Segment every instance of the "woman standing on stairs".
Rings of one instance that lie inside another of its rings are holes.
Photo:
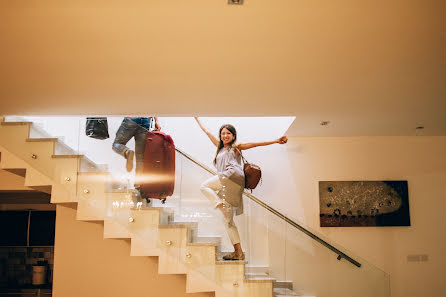
[[[225,226],[235,251],[223,257],[224,260],[244,260],[245,256],[241,247],[239,233],[237,228],[233,219],[234,209],[235,207],[237,216],[243,213],[243,202],[242,197],[245,180],[240,151],[260,146],[264,146],[276,143],[283,144],[287,143],[287,138],[283,136],[275,140],[266,142],[246,143],[236,143],[237,135],[236,128],[228,124],[221,126],[218,139],[205,128],[196,116],[195,119],[200,127],[217,148],[214,163],[217,169],[217,175],[206,180],[201,186],[201,191],[210,201],[214,206],[222,212]]]

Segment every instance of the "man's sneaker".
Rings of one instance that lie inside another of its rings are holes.
[[[135,188],[135,189],[132,194],[133,198],[133,200],[136,204],[136,202],[141,202],[143,199],[142,198],[139,190]]]
[[[132,150],[128,150],[126,156],[127,161],[126,162],[126,168],[127,172],[131,172],[133,168],[134,158],[134,151]]]
[[[144,191],[139,187],[135,187],[135,196],[142,200],[143,200],[143,199],[147,201],[147,203],[150,203],[150,199]]]

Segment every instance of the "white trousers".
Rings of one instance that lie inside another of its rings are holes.
[[[220,204],[223,204],[223,207],[218,209],[223,213],[223,219],[226,230],[233,245],[240,243],[240,238],[238,230],[233,219],[234,213],[234,208],[229,199],[224,200],[219,197],[216,192],[222,190],[223,186],[218,176],[217,175],[210,178],[203,183],[200,188],[201,192],[206,196],[214,207],[216,207]]]

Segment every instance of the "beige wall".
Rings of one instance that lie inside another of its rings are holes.
[[[256,149],[249,152],[251,161],[259,163],[262,167],[264,175],[262,186],[253,193],[293,219],[301,222],[343,247],[390,274],[392,297],[435,297],[446,296],[446,289],[443,284],[446,259],[444,253],[446,246],[444,215],[446,207],[446,195],[444,189],[446,182],[446,137],[367,137],[339,138],[291,138],[286,146],[274,146]],[[408,180],[411,227],[371,227],[325,228],[319,227],[319,205],[318,182],[326,180]],[[305,241],[298,234],[290,240],[295,242],[288,245],[286,252],[293,265],[287,265],[284,269],[287,276],[310,274],[314,272],[316,278],[326,272],[319,267],[306,266],[296,258],[292,258],[292,249],[308,253],[309,257],[319,256],[321,252],[317,252],[314,244]],[[407,255],[428,255],[428,262],[407,262]],[[306,289],[304,279],[295,279],[295,286]],[[357,281],[349,286],[360,285]],[[304,274],[298,271],[306,268]],[[333,274],[333,280],[340,277]]]
[[[192,297],[207,297],[214,296],[214,293],[185,294],[185,275],[158,275],[157,270],[157,257],[131,257],[129,242],[123,240],[103,239],[103,223],[82,222],[75,220],[75,210],[64,206],[57,206],[56,228],[55,261],[54,283],[53,288],[55,297],[77,297],[81,296],[96,297],[108,296],[119,297],[128,297],[149,296],[158,297],[162,296],[177,297],[183,296]]]

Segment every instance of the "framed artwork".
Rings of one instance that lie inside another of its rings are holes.
[[[319,181],[319,187],[320,209],[320,227],[353,227],[376,226],[410,226],[409,202],[408,197],[408,185],[407,181]]]

